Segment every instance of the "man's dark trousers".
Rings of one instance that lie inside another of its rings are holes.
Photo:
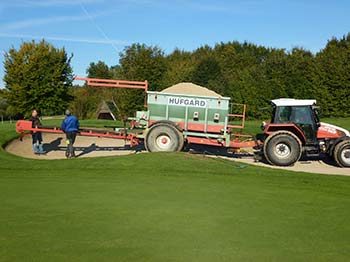
[[[73,132],[66,132],[67,144],[67,151],[66,153],[67,157],[75,157],[75,153],[74,146],[73,147],[76,138],[77,132],[75,131],[71,131]]]

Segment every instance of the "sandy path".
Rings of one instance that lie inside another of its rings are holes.
[[[255,162],[253,157],[244,157],[240,158],[228,157],[222,157],[222,158],[235,161],[253,165],[272,168],[276,169],[280,169],[300,172],[315,173],[321,174],[336,175],[341,175],[350,176],[350,168],[341,168],[335,165],[335,163],[319,160],[301,161],[297,162],[294,166],[287,167],[283,167],[273,166],[263,162]]]
[[[294,166],[287,167],[283,167],[273,166],[263,161],[256,162],[254,159],[253,154],[248,152],[244,155],[244,154],[226,154],[221,151],[214,148],[212,150],[208,150],[208,148],[200,146],[196,146],[190,152],[198,154],[205,154],[210,157],[217,157],[228,160],[233,161],[270,168],[286,170],[301,172],[314,173],[320,174],[335,175],[341,175],[350,176],[350,168],[341,168],[336,165],[334,161],[331,161],[325,157],[321,160],[315,160],[301,161],[297,162]]]
[[[23,138],[23,142],[17,139],[8,144],[5,150],[12,154],[27,158],[42,159],[64,159],[66,150],[65,135],[61,134],[55,134],[43,133],[44,148],[48,153],[45,155],[34,155],[31,143],[31,136],[27,136]],[[124,140],[111,139],[94,137],[78,136],[77,137],[75,144],[76,153],[77,157],[90,157],[105,156],[124,155],[136,152],[130,149],[127,142],[125,147]]]

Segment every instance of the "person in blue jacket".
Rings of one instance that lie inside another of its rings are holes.
[[[75,154],[74,145],[73,147],[79,128],[80,124],[78,120],[75,116],[71,114],[71,113],[68,109],[64,112],[66,116],[62,123],[61,128],[65,133],[66,135],[66,140],[67,146],[66,157],[69,158],[76,158]]]

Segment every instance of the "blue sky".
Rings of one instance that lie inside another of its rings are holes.
[[[75,54],[72,63],[75,74],[83,76],[90,62],[104,61],[109,65],[114,65],[118,63],[118,54],[126,46],[136,42],[159,46],[169,53],[176,48],[191,50],[205,44],[213,45],[218,42],[225,42],[234,40],[251,42],[261,45],[290,49],[297,46],[316,52],[323,48],[329,39],[334,36],[339,38],[350,32],[350,1],[340,0],[329,1],[325,0],[289,0],[219,0],[215,1],[175,0],[169,1],[151,0],[11,0],[0,0],[0,61],[3,65],[3,54],[12,46],[18,48],[23,41],[38,40],[44,38],[57,47],[65,47],[66,51]],[[2,64],[0,70],[0,79],[2,80],[4,73]],[[0,87],[4,87],[4,82],[0,81]]]

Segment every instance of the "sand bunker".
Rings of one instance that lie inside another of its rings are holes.
[[[180,94],[196,95],[201,96],[208,96],[221,97],[221,95],[207,88],[206,88],[192,83],[182,82],[184,83],[179,83],[170,87],[167,88],[161,91],[161,93]]]
[[[8,144],[5,150],[12,154],[27,158],[42,159],[65,159],[66,143],[65,134],[55,134],[43,133],[44,148],[47,153],[46,155],[34,155],[31,142],[31,136],[27,136],[23,138],[23,142],[17,139]],[[123,140],[93,137],[77,136],[76,143],[75,141],[76,154],[78,158],[85,157],[114,156],[135,153],[136,148],[132,150],[127,142]]]

